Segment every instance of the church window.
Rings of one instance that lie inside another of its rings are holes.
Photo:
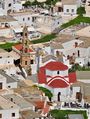
[[[8,7],[11,7],[11,3],[10,4],[9,2]]]
[[[59,74],[59,71],[57,71],[57,74]]]
[[[27,65],[27,61],[25,61],[25,65]]]

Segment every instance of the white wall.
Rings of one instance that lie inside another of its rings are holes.
[[[0,10],[0,16],[6,15],[4,13],[4,11],[1,7]]]
[[[12,82],[14,83],[7,83],[7,88],[9,89],[16,88],[17,88],[17,82]],[[10,87],[11,88],[9,88],[9,87]]]
[[[0,65],[13,65],[13,61],[14,59],[10,57],[11,58],[5,57],[7,58],[0,58]]]
[[[49,47],[45,47],[44,49],[46,53],[47,52],[50,56],[51,54],[51,50],[50,46]]]
[[[0,114],[2,114],[2,118],[0,118],[1,119],[18,119],[19,117],[19,109],[18,109],[10,108],[12,109],[4,110],[0,110]],[[15,113],[15,117],[12,117],[12,113]]]
[[[57,101],[59,91],[60,92],[61,92],[60,100],[63,101],[65,101],[68,95],[70,95],[70,91],[69,87],[65,88],[55,88],[53,89],[53,93],[54,97],[53,95],[53,100]]]
[[[0,75],[0,83],[2,83],[2,89],[6,89],[6,78],[4,76]]]
[[[86,65],[86,58],[76,58],[75,61],[75,63],[77,63],[81,65],[82,66]]]
[[[9,28],[2,29],[4,28],[0,29],[0,36],[3,36],[8,37],[12,35],[13,35],[12,32],[13,31]]]
[[[19,12],[22,8],[22,4],[18,3],[14,3],[16,4],[13,4],[13,10]]]
[[[4,10],[6,14],[8,10],[12,10],[13,6],[13,0],[5,0],[4,4],[5,2],[4,6]],[[11,4],[11,6],[8,5]]]
[[[7,23],[9,24],[11,28],[19,26],[18,21],[12,21]]]
[[[73,87],[73,97],[76,98],[76,93],[79,92],[80,92],[80,87],[78,85],[77,87]]]
[[[51,71],[46,69],[46,75],[49,75],[53,77],[56,76],[68,76],[68,70],[60,71],[62,70],[55,71]],[[59,71],[59,74],[56,73]]]
[[[31,64],[32,74],[36,74],[37,72],[37,64],[33,64],[32,66]]]
[[[32,17],[36,17],[38,15],[34,14],[36,15],[33,14],[33,15],[30,13],[25,14],[27,13],[23,14],[25,13],[21,14],[23,13],[20,14],[18,13],[14,15],[12,13],[12,15],[17,21],[18,19],[18,23],[23,26],[23,25],[27,24],[25,25],[29,26],[33,25]],[[29,19],[28,20],[28,18],[29,18]]]

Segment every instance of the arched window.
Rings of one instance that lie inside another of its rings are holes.
[[[57,71],[57,74],[59,74],[59,71]]]

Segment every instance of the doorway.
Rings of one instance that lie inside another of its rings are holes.
[[[61,92],[58,92],[58,100],[60,103],[60,100]]]
[[[2,83],[0,83],[0,89],[2,89]]]

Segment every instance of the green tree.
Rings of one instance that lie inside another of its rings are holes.
[[[39,2],[36,0],[34,0],[32,3],[32,5],[39,5]]]
[[[69,72],[81,71],[82,69],[82,67],[77,63],[73,65],[72,66],[69,70]]]
[[[52,0],[46,0],[45,4],[47,5],[51,5],[52,4]]]
[[[86,13],[85,8],[86,7],[82,7],[80,6],[77,10],[77,14],[82,15]]]
[[[29,1],[26,1],[23,5],[24,7],[28,7],[32,5],[33,4]]]
[[[50,113],[52,116],[53,117],[56,119],[66,119],[66,115],[67,116],[65,112],[61,110],[53,110],[51,111],[50,112]]]
[[[53,95],[50,90],[47,89],[43,87],[39,87],[40,91],[41,90],[45,93],[45,97],[46,95],[50,100],[53,96]]]
[[[46,2],[46,5],[54,5],[60,0],[46,0],[45,4]]]

